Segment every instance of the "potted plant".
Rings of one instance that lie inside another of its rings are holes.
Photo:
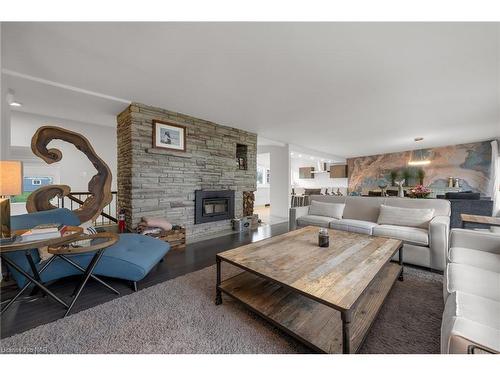
[[[395,186],[395,182],[398,176],[398,172],[395,168],[394,170],[391,170],[389,174],[390,174],[390,176],[391,186]]]
[[[422,185],[424,184],[425,172],[422,168],[419,168],[417,171],[417,176],[419,180],[419,184]]]
[[[402,177],[404,180],[404,186],[409,186],[410,184],[410,179],[412,176],[411,169],[409,168],[404,168],[402,171]]]
[[[411,198],[427,198],[430,194],[432,191],[428,188],[422,185],[418,185],[413,188],[409,190],[408,195]]]

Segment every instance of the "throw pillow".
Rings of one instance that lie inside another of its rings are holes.
[[[172,229],[172,224],[164,218],[146,217],[142,217],[142,221],[145,222],[148,227],[157,227],[163,229],[164,231],[168,231]]]
[[[425,209],[405,208],[383,205],[380,206],[380,211],[377,223],[380,224],[403,226],[422,228],[427,229],[431,220],[434,218],[434,209]]]
[[[91,224],[94,224],[90,221],[86,221],[88,222],[82,223],[81,222],[80,227],[83,228],[83,232],[86,234],[94,234],[98,233],[97,229]]]
[[[308,213],[311,215],[330,217],[338,219],[341,219],[342,217],[345,206],[345,204],[335,203],[329,203],[316,201],[312,200],[310,205]]]

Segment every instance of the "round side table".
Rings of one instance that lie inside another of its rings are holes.
[[[75,238],[73,238],[58,244],[54,245],[48,247],[48,252],[54,256],[51,258],[59,258],[80,270],[83,274],[81,281],[77,286],[72,294],[73,298],[64,316],[68,315],[72,309],[89,279],[92,278],[99,283],[112,291],[116,294],[120,294],[118,291],[93,274],[94,270],[106,249],[116,243],[119,239],[118,234],[107,232],[88,235],[82,234]],[[81,254],[95,252],[86,269],[81,266],[68,257],[69,255]]]
[[[1,309],[1,313],[5,312],[29,287],[32,284],[34,284],[50,297],[68,309],[67,304],[48,289],[41,281],[40,274],[54,261],[53,256],[38,270],[29,250],[50,246],[69,241],[79,237],[83,231],[82,227],[74,226],[67,226],[65,231],[62,237],[40,240],[23,240],[21,235],[30,229],[17,230],[14,233],[15,238],[12,242],[0,244],[0,258],[7,264],[20,273],[29,280],[13,298],[5,302],[6,306]],[[5,255],[9,253],[26,250],[26,257],[30,266],[33,275],[31,275]]]

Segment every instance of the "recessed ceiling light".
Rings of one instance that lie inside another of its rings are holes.
[[[310,159],[313,160],[314,160],[314,157],[311,156]]]
[[[22,105],[22,103],[16,101],[12,101],[10,104],[10,106],[15,107],[21,107]]]
[[[301,158],[303,156],[300,154],[297,156]]]

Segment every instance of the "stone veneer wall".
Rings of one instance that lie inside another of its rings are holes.
[[[215,190],[235,190],[235,217],[241,217],[243,209],[243,191],[256,191],[256,165],[257,135],[252,133],[162,109],[137,103],[133,103],[117,116],[118,165],[117,172],[118,206],[126,210],[126,222],[129,229],[135,228],[142,216],[157,217],[164,217],[173,223],[182,225],[186,227],[188,239],[204,234],[231,228],[230,220],[194,225],[194,193],[196,189]],[[176,123],[186,126],[186,152],[173,151],[153,148],[152,138],[153,130],[152,120],[162,120]],[[236,143],[248,145],[248,170],[239,170],[236,161]]]

